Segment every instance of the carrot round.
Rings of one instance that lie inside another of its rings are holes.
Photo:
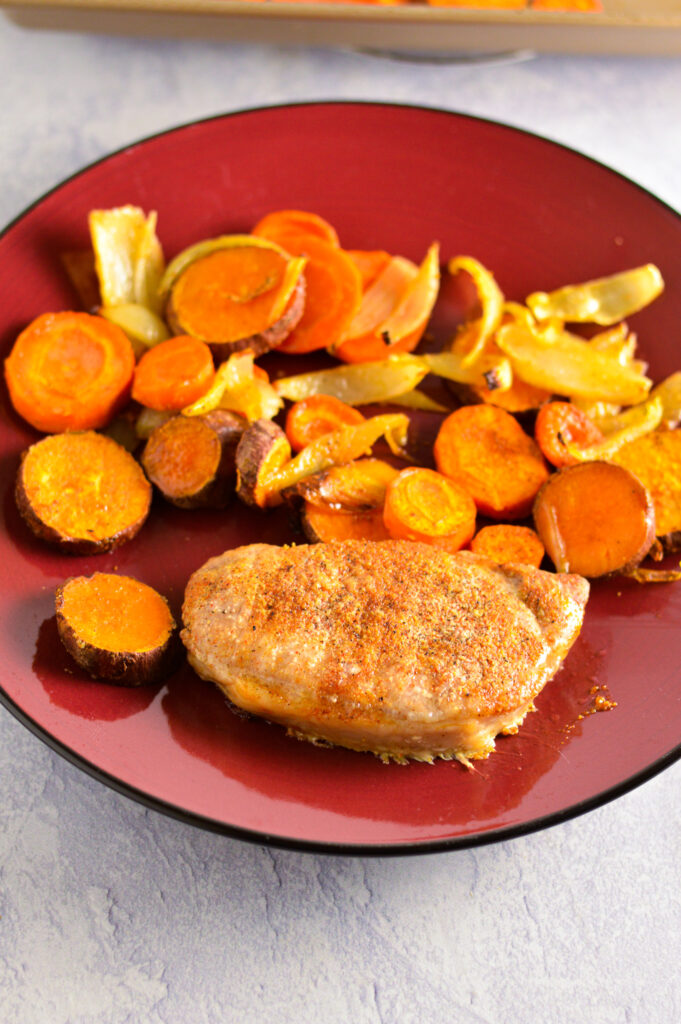
[[[604,462],[588,462],[565,468],[552,475],[537,496],[534,508],[535,526],[548,554],[559,572],[571,572],[592,578],[635,568],[647,554],[655,537],[655,516],[653,502],[648,492],[635,476],[620,466]]]
[[[188,335],[181,335],[159,343],[144,354],[135,368],[132,391],[132,398],[149,408],[161,411],[178,411],[196,401],[210,388],[214,378],[214,366],[211,351],[206,343]]]
[[[435,460],[439,472],[461,484],[472,496],[478,509],[492,519],[522,519],[530,513],[534,499],[549,475],[540,451],[535,441],[526,434],[512,415],[495,406],[482,404],[462,407],[454,412],[443,422],[434,445]]]
[[[73,577],[57,588],[56,597],[57,627],[63,644],[76,661],[92,676],[122,685],[137,685],[153,683],[170,674],[179,659],[176,625],[165,598],[147,585],[131,577],[96,572],[92,577]]]
[[[537,533],[530,528],[514,524],[503,524],[499,523],[483,527],[473,538],[469,549],[477,554],[484,555],[501,564],[512,562],[529,565],[539,568],[545,554],[544,547]]]
[[[292,448],[296,452],[301,451],[304,447],[324,434],[346,425],[355,425],[364,421],[364,416],[353,407],[332,396],[319,394],[311,396],[292,405],[287,414],[285,430]]]
[[[384,523],[391,537],[425,542],[453,552],[458,550],[469,542],[475,531],[476,509],[474,501],[463,487],[432,470],[414,467],[404,470],[388,485],[383,512]]]
[[[282,245],[286,248],[281,239],[291,235],[302,235],[314,237],[335,246],[339,246],[339,239],[335,228],[320,215],[307,211],[285,209],[271,212],[263,217],[256,225],[251,233],[256,236],[263,237]]]
[[[365,540],[378,541],[390,539],[390,535],[384,523],[382,511],[348,513],[328,510],[309,502],[305,502],[301,514],[301,521],[306,538],[312,543],[351,540]]]
[[[5,363],[5,373],[11,401],[17,412],[34,427],[48,433],[94,428],[106,425],[127,399],[135,365],[135,358],[131,343],[121,328],[100,317],[78,312],[59,312],[40,315],[19,335]]]
[[[535,438],[545,458],[554,466],[559,468],[576,464],[580,460],[570,451],[568,446],[582,447],[586,448],[603,440],[602,432],[586,413],[570,402],[556,401],[543,405],[538,412],[535,425]]]
[[[294,256],[307,256],[307,263],[303,274],[305,282],[305,306],[301,319],[277,349],[282,352],[300,354],[324,348],[334,344],[342,337],[359,307],[362,291],[360,272],[352,260],[343,250],[328,242],[310,235],[292,234],[281,239],[281,245]]]
[[[151,487],[139,464],[127,450],[105,435],[90,431],[50,435],[35,443],[23,454],[15,491],[17,506],[23,518],[38,537],[72,554],[92,554],[113,549],[136,535],[147,517],[151,500]]]

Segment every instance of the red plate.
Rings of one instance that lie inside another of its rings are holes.
[[[487,842],[542,828],[614,798],[673,762],[680,755],[681,584],[642,586],[622,580],[595,584],[581,636],[556,679],[547,686],[518,736],[499,739],[497,753],[468,772],[456,763],[384,765],[369,755],[317,748],[288,739],[280,728],[231,715],[217,690],[183,669],[158,690],[132,691],[87,681],[62,651],[54,626],[54,587],[68,575],[115,569],[137,576],[165,593],[179,612],[185,580],[208,557],[238,543],[293,539],[283,515],[234,509],[225,513],[181,512],[159,503],[139,537],[112,554],[88,558],[65,557],[34,540],[17,515],[11,490],[19,453],[36,436],[2,402],[1,430],[5,529],[0,539],[4,581],[0,619],[4,704],[49,745],[97,778],[156,809],[209,829],[261,842],[338,852],[423,852]],[[111,155],[62,184],[21,216],[0,239],[3,302],[0,311],[0,344],[7,353],[19,329],[40,312],[68,308],[76,302],[60,269],[59,252],[88,244],[86,217],[90,208],[132,203],[158,211],[160,236],[169,255],[201,237],[249,229],[266,211],[283,207],[310,208],[332,221],[347,248],[384,248],[419,260],[432,240],[439,239],[444,257],[472,253],[494,271],[505,294],[514,298],[654,260],[668,284],[664,296],[632,320],[655,379],[681,366],[681,353],[671,347],[681,321],[681,217],[620,175],[568,149],[508,127],[436,110],[373,104],[322,103],[243,112],[179,128]],[[445,291],[435,313],[434,332],[445,338],[461,317],[460,300]],[[587,714],[599,693],[618,703],[609,713]]]

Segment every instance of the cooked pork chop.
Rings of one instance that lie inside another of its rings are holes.
[[[520,565],[501,565],[467,552],[451,554],[436,547],[404,541],[349,541],[296,547],[278,547],[259,544],[238,548],[210,560],[191,577],[185,594],[182,637],[197,674],[216,683],[235,706],[283,725],[299,738],[373,752],[385,759],[483,758],[493,750],[496,734],[515,732],[545,683],[554,675],[580,630],[589,584],[577,575],[556,575]]]

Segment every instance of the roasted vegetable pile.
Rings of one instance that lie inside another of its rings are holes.
[[[681,572],[641,565],[681,546],[681,371],[654,386],[627,321],[663,291],[662,275],[652,263],[524,299],[506,298],[491,272],[471,255],[455,255],[441,268],[439,247],[434,241],[419,263],[388,251],[345,249],[334,227],[316,213],[292,210],[271,211],[246,233],[199,240],[166,264],[154,214],[127,206],[90,213],[91,251],[63,254],[63,264],[82,299],[83,310],[43,312],[20,333],[4,365],[9,395],[16,412],[44,435],[23,455],[15,489],[20,512],[37,537],[74,553],[110,550],[136,534],[149,513],[151,486],[178,507],[223,509],[235,497],[259,509],[288,504],[309,541],[404,538],[455,549],[467,546],[493,559],[539,565],[547,556],[559,572],[576,572],[591,578],[621,572],[641,581],[673,581]],[[477,296],[467,319],[438,352],[426,334],[443,275],[466,275]],[[425,465],[415,459],[411,430],[424,413],[440,419]],[[272,379],[257,361],[273,352],[290,354],[291,371]],[[319,368],[295,373],[295,355],[324,352]],[[147,668],[121,674],[121,682],[148,678]],[[171,664],[164,653],[154,664]]]

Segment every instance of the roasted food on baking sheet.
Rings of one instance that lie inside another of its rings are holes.
[[[410,541],[350,541],[297,547],[278,547],[258,544],[237,548],[210,560],[191,577],[185,594],[182,637],[191,663],[199,675],[216,683],[235,706],[285,726],[297,738],[373,752],[385,760],[456,758],[464,763],[491,754],[497,734],[515,732],[546,682],[554,676],[580,630],[590,586],[580,576],[551,574],[522,565],[500,565],[469,552],[454,553]]]

